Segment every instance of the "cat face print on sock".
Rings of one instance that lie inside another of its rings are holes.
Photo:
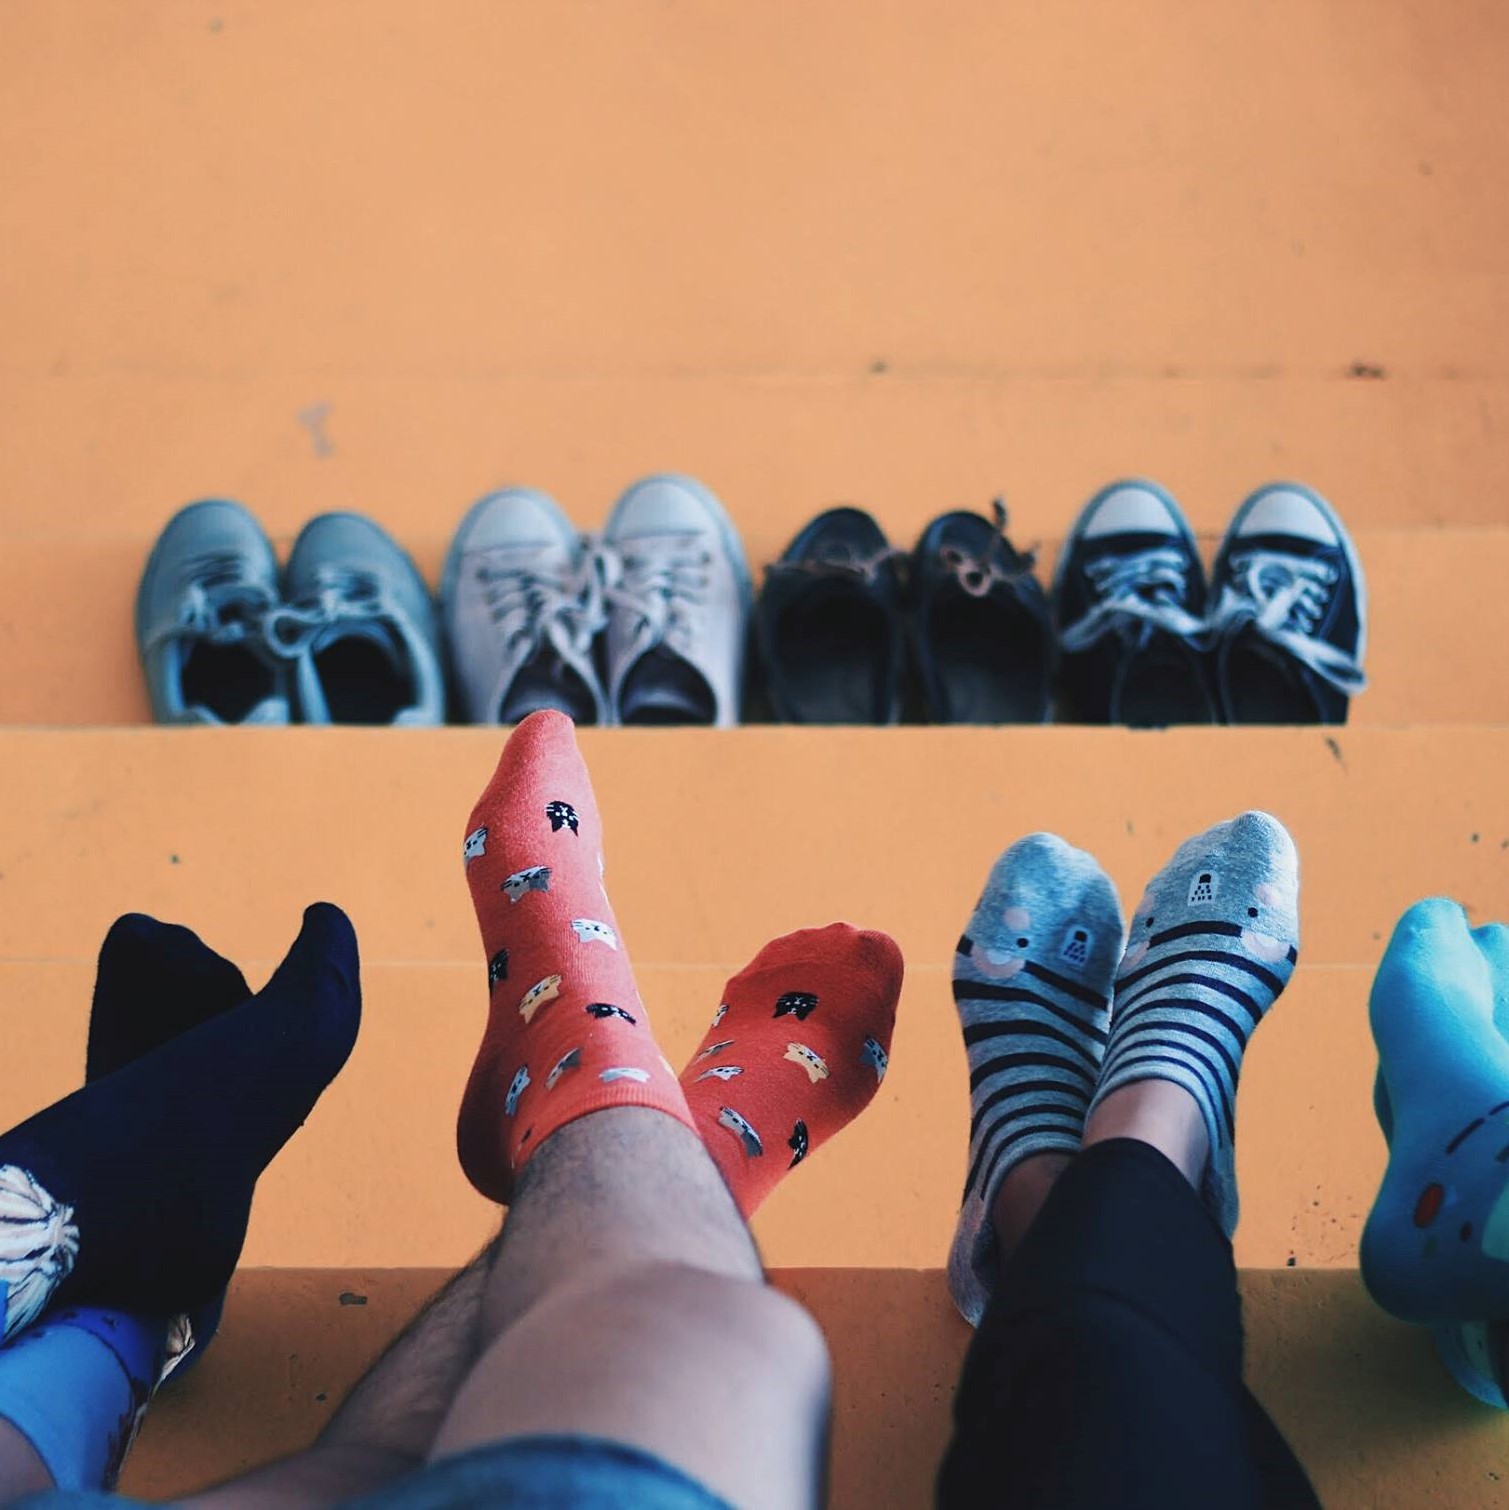
[[[702,1138],[745,1216],[752,1213],[785,1174],[851,1120],[874,1097],[889,1063],[889,1046],[902,970],[899,952],[888,937],[839,924],[785,936],[766,945],[747,968],[728,982],[708,1033],[681,1075]],[[776,1156],[784,1146],[790,1158]]]
[[[582,1115],[609,1107],[646,1106],[692,1122],[679,1086],[656,1047],[603,883],[601,823],[569,719],[549,712],[531,715],[514,730],[470,819],[462,853],[489,969],[489,1017],[458,1115],[457,1142],[464,1170],[478,1190],[503,1204],[511,1198],[516,1173],[555,1130]]]

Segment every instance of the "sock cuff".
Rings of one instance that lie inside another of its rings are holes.
[[[611,1109],[635,1107],[658,1111],[680,1122],[700,1138],[700,1132],[683,1094],[674,1096],[657,1087],[622,1081],[559,1102],[527,1127],[528,1141],[518,1141],[512,1153],[511,1165],[514,1181],[542,1146],[562,1128],[588,1115]]]

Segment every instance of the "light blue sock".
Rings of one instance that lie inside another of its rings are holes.
[[[1234,1160],[1236,1090],[1242,1057],[1251,1035],[1291,978],[1298,950],[1298,858],[1290,835],[1273,816],[1249,811],[1188,840],[1150,884],[1132,921],[1127,951],[1117,973],[1111,1035],[1094,1104],[1116,1089],[1150,1078],[1172,1082],[1189,1091],[1203,1113],[1211,1149],[1201,1192],[1228,1236],[1239,1219]]]
[[[990,1209],[1003,1178],[1024,1158],[1046,1152],[1076,1153],[1106,1041],[1111,977],[1124,940],[1121,913],[1114,887],[1094,859],[1051,834],[1034,834],[1017,842],[998,859],[956,953],[953,988],[970,1066],[972,1116],[969,1171],[949,1264],[950,1287],[962,1315],[975,1325],[983,1314],[998,1268]]]
[[[1509,1326],[1496,1320],[1433,1322],[1430,1329],[1439,1358],[1461,1387],[1479,1401],[1501,1409],[1509,1409],[1503,1373],[1503,1362]],[[1495,923],[1472,930],[1472,938],[1489,966],[1494,1003],[1493,1012],[1495,1026],[1500,1036],[1509,1041],[1509,927]],[[1381,1066],[1374,1086],[1374,1106],[1386,1143],[1393,1147],[1393,1116]]]
[[[1411,907],[1396,928],[1374,982],[1369,1009],[1383,1084],[1381,1102],[1391,1134],[1389,1167],[1364,1231],[1360,1253],[1364,1280],[1377,1303],[1401,1319],[1428,1323],[1509,1317],[1509,1046],[1495,1019],[1495,982],[1488,955],[1503,949],[1496,935],[1486,935],[1487,953],[1472,933],[1460,905],[1433,898]]]
[[[110,1310],[77,1306],[47,1316],[0,1349],[0,1418],[10,1422],[32,1445],[59,1489],[78,1490],[112,1487],[161,1372],[168,1328],[162,1321]]]

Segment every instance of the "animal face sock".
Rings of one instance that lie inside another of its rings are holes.
[[[16,1427],[36,1451],[59,1489],[76,1491],[112,1487],[162,1370],[167,1329],[164,1321],[106,1309],[79,1307],[56,1312],[0,1349],[0,1416]]]
[[[1360,1253],[1363,1278],[1374,1299],[1394,1315],[1413,1322],[1481,1324],[1482,1318],[1509,1316],[1509,1046],[1495,1017],[1496,995],[1506,989],[1498,974],[1509,961],[1495,928],[1475,937],[1457,903],[1436,898],[1415,905],[1400,919],[1378,970],[1370,1000],[1370,1015],[1391,1126],[1390,1155],[1382,1186],[1364,1230]]]
[[[950,1289],[962,1316],[978,1325],[999,1270],[991,1211],[1001,1181],[1021,1160],[1047,1152],[1077,1152],[1107,1038],[1111,979],[1123,942],[1122,918],[1114,887],[1094,859],[1051,834],[1035,834],[1016,842],[997,860],[955,953],[953,989],[970,1067],[971,1117],[968,1175],[949,1262]]]
[[[94,1305],[168,1317],[209,1304],[224,1290],[240,1253],[256,1178],[305,1118],[354,1045],[360,1014],[357,951],[350,924],[339,910],[322,904],[308,909],[299,938],[265,989],[73,1093],[0,1137],[0,1265],[5,1339],[35,1320],[46,1305]]]
[[[511,1200],[516,1174],[555,1130],[580,1117],[609,1107],[653,1107],[694,1126],[683,1093],[654,1039],[603,882],[601,821],[569,717],[547,709],[522,720],[506,743],[495,774],[471,813],[462,857],[483,940],[490,1004],[489,1017],[458,1115],[457,1143],[463,1169],[478,1191],[501,1204]]]
[[[1298,952],[1298,858],[1292,839],[1275,817],[1249,811],[1185,842],[1149,886],[1130,925],[1128,948],[1117,973],[1111,1033],[1095,1103],[1122,1086],[1155,1078],[1182,1086],[1202,1111],[1211,1150],[1201,1192],[1228,1237],[1239,1219],[1234,1156],[1236,1090],[1242,1057],[1249,1038],[1291,978]]]
[[[836,923],[824,928],[800,931],[769,942],[725,988],[712,1027],[682,1073],[681,1083],[702,1138],[747,1219],[787,1174],[861,1112],[875,1096],[885,1076],[904,966],[899,949],[889,936]]]

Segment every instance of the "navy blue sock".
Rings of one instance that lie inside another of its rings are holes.
[[[6,1286],[4,1332],[7,1338],[36,1318],[45,1304],[106,1306],[171,1316],[212,1302],[227,1285],[244,1241],[252,1194],[258,1176],[310,1111],[354,1045],[360,1014],[357,947],[348,919],[335,907],[320,903],[306,911],[303,930],[264,991],[178,1036],[60,1101],[0,1137],[0,1283]]]
[[[116,921],[107,934],[100,949],[89,1028],[85,1078],[87,1084],[106,1076],[226,1010],[247,1000],[252,994],[238,966],[208,948],[190,928],[160,922],[143,914],[126,914]]]

